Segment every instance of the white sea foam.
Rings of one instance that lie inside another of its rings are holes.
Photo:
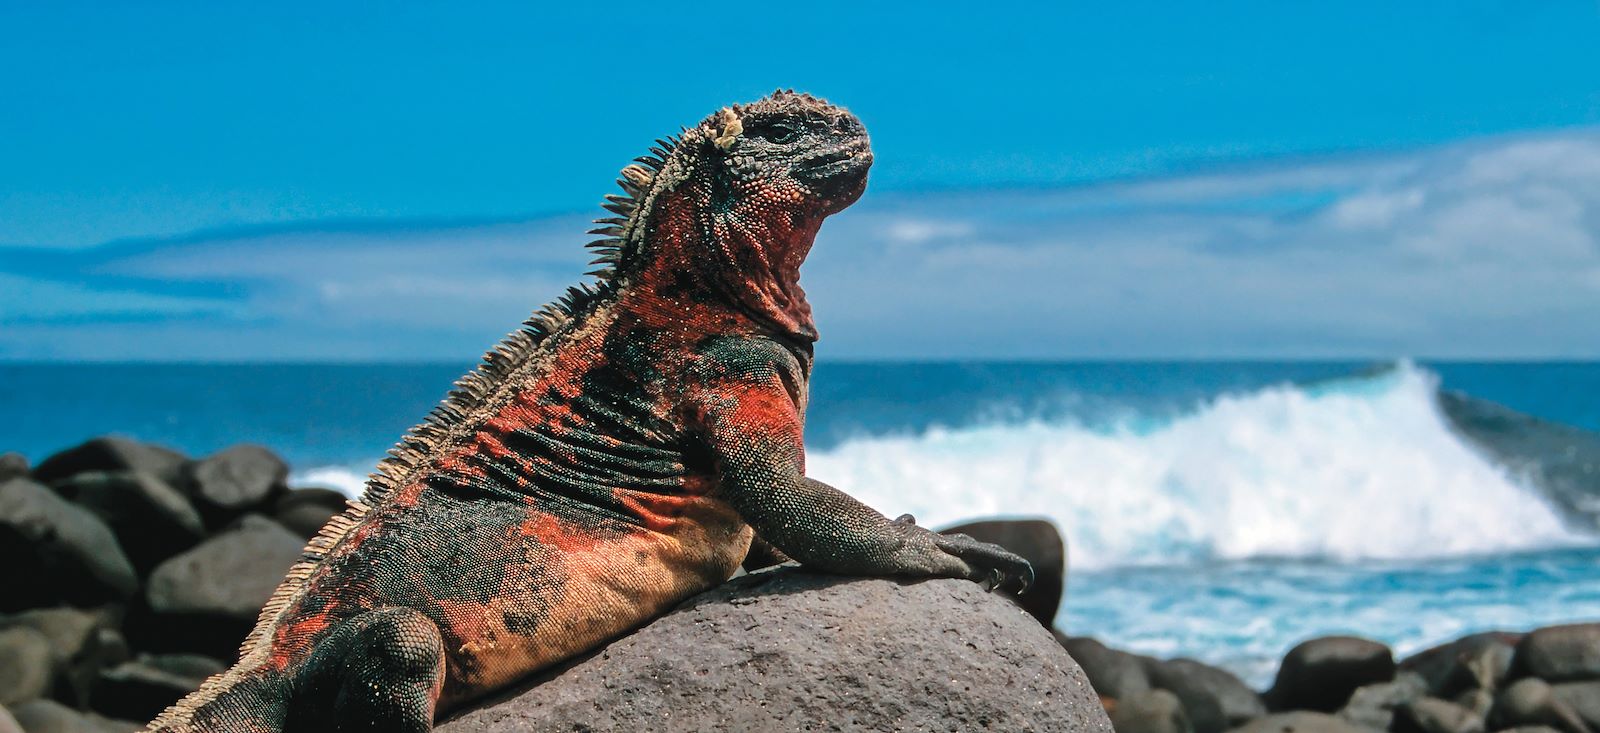
[[[1111,429],[1038,422],[928,431],[917,435],[861,437],[808,455],[808,475],[837,485],[890,516],[911,512],[925,525],[941,525],[981,516],[1045,515],[1067,536],[1074,568],[1179,564],[1205,560],[1277,557],[1340,561],[1442,557],[1591,543],[1595,539],[1567,528],[1537,492],[1471,450],[1449,430],[1433,401],[1438,379],[1419,367],[1403,364],[1387,373],[1309,387],[1287,385],[1210,400],[1185,416],[1153,426],[1132,423]],[[335,467],[312,469],[294,476],[295,484],[328,486],[357,496],[370,464],[357,470]]]
[[[1558,514],[1530,489],[1472,451],[1451,432],[1432,401],[1438,381],[1432,374],[1407,363],[1388,373],[1309,388],[1285,386],[1211,400],[1188,415],[1150,429],[1093,430],[1078,426],[1038,423],[932,431],[909,437],[866,437],[809,455],[808,474],[837,485],[890,516],[911,511],[923,524],[938,525],[984,515],[1045,515],[1067,535],[1074,567],[1180,563],[1211,559],[1291,557],[1337,560],[1422,558],[1559,546],[1593,541],[1565,527]]]

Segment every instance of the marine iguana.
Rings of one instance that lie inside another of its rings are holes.
[[[1031,583],[1033,571],[1021,557],[971,538],[930,533],[906,516],[894,521],[804,473],[802,429],[816,330],[797,275],[823,221],[861,196],[872,157],[865,129],[853,114],[809,95],[782,90],[754,103],[724,108],[621,170],[622,195],[607,196],[612,217],[599,220],[597,284],[573,287],[497,345],[426,420],[407,434],[375,471],[362,498],[323,527],[262,611],[235,664],[155,719],[150,731],[429,731],[438,713],[600,644],[733,575],[756,534],[805,566],[844,574],[960,577],[989,582]]]

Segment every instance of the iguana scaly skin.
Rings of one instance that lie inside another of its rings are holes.
[[[156,731],[428,731],[441,711],[594,647],[731,576],[757,534],[805,566],[841,573],[1031,581],[1028,563],[998,547],[928,532],[904,517],[893,522],[835,489],[803,476],[802,423],[816,331],[797,274],[823,220],[860,197],[872,158],[865,129],[850,113],[808,95],[780,92],[755,103],[723,109],[623,170],[624,196],[608,197],[614,218],[602,219],[598,285],[575,288],[487,354],[425,423],[412,430],[380,465],[362,499],[323,528],[263,610],[236,663],[151,723]]]

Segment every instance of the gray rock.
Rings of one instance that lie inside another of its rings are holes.
[[[185,695],[197,689],[206,678],[225,669],[220,662],[199,655],[146,655],[135,661],[127,662],[101,672],[93,694],[91,707],[97,712],[114,718],[142,720],[152,719]]]
[[[1232,733],[1372,733],[1365,729],[1356,727],[1350,723],[1336,716],[1311,712],[1291,712],[1270,715],[1262,718],[1258,718],[1240,727],[1233,729]]]
[[[624,731],[741,731],[818,729],[860,731],[1110,731],[1110,723],[1080,669],[1033,618],[969,582],[953,580],[910,581],[821,575],[788,568],[744,576],[692,599],[643,628],[566,667],[552,671],[505,696],[459,714],[438,727],[439,733],[543,730]]]
[[[19,724],[11,714],[4,706],[0,706],[0,733],[25,733]]]
[[[1396,667],[1390,650],[1380,643],[1355,637],[1335,636],[1315,639],[1297,645],[1285,657],[1272,688],[1264,697],[1272,710],[1306,710],[1332,713],[1343,707],[1356,689],[1364,685],[1387,681],[1394,678]]]
[[[138,572],[146,574],[162,561],[196,544],[204,537],[205,529],[199,514],[183,494],[151,474],[122,471],[78,473],[57,483],[52,487],[64,496],[98,516],[109,526]]]
[[[189,469],[194,501],[212,527],[220,526],[247,512],[263,508],[277,494],[285,490],[289,467],[269,449],[255,445],[243,444],[228,448],[193,464]]]
[[[9,452],[0,455],[0,482],[29,475],[29,468],[27,459],[19,453]]]
[[[1066,637],[1057,633],[1058,641],[1081,667],[1095,690],[1102,697],[1120,700],[1152,688],[1145,662],[1141,657],[1110,648],[1090,637]]]
[[[156,476],[170,485],[181,487],[185,479],[185,469],[188,459],[177,451],[120,437],[103,437],[90,440],[80,445],[51,456],[38,465],[33,472],[34,479],[47,484],[63,480],[77,473],[93,471],[138,471]]]
[[[0,631],[0,705],[10,706],[44,696],[49,690],[56,671],[48,638],[41,633],[32,629],[19,627]]]
[[[1392,730],[1396,733],[1485,733],[1485,721],[1466,708],[1449,701],[1431,697],[1426,697],[1401,705],[1398,709]]]
[[[1600,623],[1584,623],[1541,628],[1526,635],[1517,646],[1511,672],[1516,677],[1528,676],[1537,677],[1552,682],[1576,681],[1600,679]]]
[[[1416,672],[1427,680],[1430,691],[1436,696],[1447,698],[1470,688],[1497,689],[1505,679],[1514,647],[1524,635],[1510,632],[1492,631],[1474,634],[1420,652],[1398,663],[1398,670]]]
[[[1428,683],[1422,675],[1413,671],[1398,672],[1394,680],[1362,686],[1356,689],[1347,704],[1336,714],[1354,725],[1373,730],[1388,730],[1393,723],[1395,711],[1399,706],[1424,697],[1428,692]]]
[[[136,592],[138,581],[133,568],[108,526],[93,514],[70,503],[46,487],[29,480],[19,478],[0,483],[0,556],[7,559],[0,567],[0,587],[7,591],[0,595],[0,612],[60,604],[91,605],[124,599]]]
[[[1218,733],[1265,715],[1267,711],[1259,696],[1241,680],[1230,672],[1189,659],[1177,659],[1163,662],[1154,660],[1146,665],[1153,687],[1172,692],[1181,700],[1197,733]]]
[[[1067,549],[1059,531],[1051,521],[1040,519],[1016,519],[1012,520],[988,520],[963,523],[939,531],[945,534],[964,534],[981,541],[997,544],[1027,559],[1033,567],[1035,574],[1035,583],[1025,594],[1004,596],[1015,601],[1048,628],[1052,626],[1063,596],[1067,567]]]
[[[253,620],[266,600],[283,579],[286,571],[299,557],[304,544],[301,539],[273,521],[257,515],[248,515],[234,528],[214,536],[198,546],[163,563],[152,573],[148,583],[147,600],[152,609],[160,613],[196,613],[221,615]]]
[[[144,727],[139,723],[128,721],[118,721],[91,714],[84,714],[51,700],[39,699],[11,708],[11,712],[17,722],[26,733],[134,733]]]
[[[316,534],[332,516],[346,508],[346,495],[333,490],[322,488],[302,488],[291,490],[280,497],[273,510],[273,518],[293,532],[308,539]]]
[[[126,631],[137,648],[158,652],[191,652],[228,660],[235,658],[239,643],[254,624],[260,609],[300,556],[305,540],[270,520],[258,515],[245,515],[239,524],[162,563],[150,574],[146,590],[147,612],[130,618]]]
[[[1137,693],[1118,701],[1110,715],[1111,722],[1116,733],[1188,733],[1195,730],[1187,716],[1185,707],[1176,695],[1167,690],[1153,689]]]
[[[1551,686],[1552,695],[1558,701],[1568,706],[1592,729],[1600,730],[1600,681],[1558,683]]]
[[[1550,684],[1536,678],[1524,678],[1513,683],[1503,690],[1497,697],[1489,718],[1490,727],[1496,730],[1516,726],[1539,725],[1550,726],[1566,733],[1594,733],[1589,725],[1564,701],[1556,698]]]
[[[103,665],[121,661],[126,652],[125,646],[108,646],[104,641],[106,632],[115,633],[107,627],[107,619],[101,614],[68,608],[30,610],[0,619],[0,629],[25,628],[39,632],[48,640],[51,652],[51,663],[58,676],[54,686],[56,698],[81,705],[85,703],[93,680]]]

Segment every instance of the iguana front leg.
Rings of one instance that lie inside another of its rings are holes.
[[[1014,580],[1024,589],[1033,582],[1033,570],[1026,560],[1002,548],[961,535],[943,536],[918,526],[907,516],[892,520],[830,485],[805,477],[801,414],[792,376],[781,364],[762,365],[712,382],[703,396],[701,416],[706,441],[717,464],[720,496],[732,505],[760,536],[806,567],[844,574],[958,577],[1000,585]]]

